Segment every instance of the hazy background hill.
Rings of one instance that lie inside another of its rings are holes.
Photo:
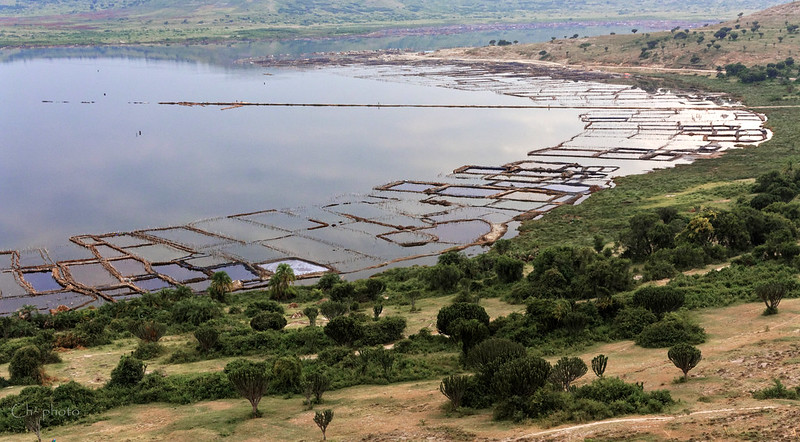
[[[255,39],[315,35],[335,35],[364,32],[377,29],[451,24],[540,22],[544,21],[678,19],[714,20],[718,17],[729,17],[741,12],[748,13],[778,4],[777,0],[731,1],[704,0],[692,1],[673,0],[632,2],[620,0],[571,0],[566,8],[564,1],[546,0],[502,0],[496,1],[474,0],[269,0],[259,1],[237,0],[221,1],[197,0],[0,0],[0,45],[113,43]]]

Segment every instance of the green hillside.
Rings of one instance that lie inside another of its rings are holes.
[[[232,0],[225,2],[205,0],[51,0],[34,1],[0,0],[0,46],[174,42],[187,42],[276,38],[297,36],[332,35],[360,33],[377,29],[469,23],[500,23],[583,20],[706,19],[754,11],[777,4],[776,0],[736,1],[722,2],[707,0],[692,2],[673,0],[662,1],[646,0],[633,5],[629,2],[618,0],[601,1],[585,0],[570,2],[569,9],[563,8],[563,2],[550,0],[504,0],[489,2],[474,0],[443,1],[401,0],[374,0],[366,2],[347,0],[274,0],[260,1]]]

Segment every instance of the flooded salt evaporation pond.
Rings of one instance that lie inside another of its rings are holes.
[[[537,118],[554,117],[558,139],[547,138],[546,125],[522,116],[528,110],[493,114],[490,126],[480,125],[464,137],[459,129],[476,121],[462,118],[445,132],[446,136],[416,144],[406,139],[402,143],[380,147],[385,160],[374,176],[368,153],[355,151],[343,171],[376,187],[304,205],[272,206],[245,213],[221,206],[228,214],[169,227],[140,228],[120,233],[93,233],[71,237],[73,246],[60,249],[55,260],[48,247],[0,252],[0,310],[6,314],[26,303],[45,309],[61,304],[74,307],[113,301],[180,284],[202,291],[215,271],[224,271],[247,287],[262,287],[281,262],[290,265],[300,277],[313,277],[330,270],[354,277],[402,263],[423,262],[447,249],[494,241],[515,228],[518,220],[538,217],[560,205],[579,203],[595,191],[612,186],[613,177],[687,163],[704,156],[715,155],[742,143],[757,143],[768,138],[761,116],[744,110],[717,106],[709,101],[676,96],[669,93],[653,95],[623,86],[558,79],[516,71],[514,66],[421,65],[353,66],[326,69],[309,74],[334,78],[349,87],[349,81],[370,81],[369,85],[406,85],[424,89],[426,94],[410,96],[392,92],[384,96],[399,103],[412,103],[423,98],[444,103],[526,103],[549,109],[537,110]],[[289,201],[308,201],[293,193],[309,186],[318,198],[324,193],[326,165],[321,165],[304,175],[295,169],[269,185],[283,184]],[[391,113],[387,120],[404,137],[427,128],[429,115],[417,119],[413,112],[383,109],[369,111]],[[500,136],[504,119],[515,121],[531,130],[522,142],[509,143]],[[243,111],[262,119],[277,114],[245,108],[222,112],[215,108],[185,109],[186,113],[214,114],[231,124],[230,116]],[[421,166],[392,169],[386,164],[408,156],[419,155]],[[336,141],[321,133],[312,154],[336,147]],[[295,102],[320,102],[319,96],[286,94],[284,100]],[[331,103],[354,99],[338,92],[328,96]],[[233,183],[214,182],[236,191],[238,184],[236,176]],[[350,132],[363,126],[339,120]],[[146,109],[161,113],[162,107],[148,105]],[[467,165],[453,164],[453,158],[462,159]],[[387,181],[387,171],[398,178]],[[348,116],[366,117],[362,111]],[[447,126],[445,119],[433,123]]]

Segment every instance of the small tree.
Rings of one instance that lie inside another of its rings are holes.
[[[777,308],[783,297],[793,289],[794,284],[790,281],[774,281],[756,286],[755,289],[756,294],[760,297],[767,307],[763,314],[768,315],[777,314],[778,310]]]
[[[265,363],[259,363],[242,359],[237,359],[226,365],[224,371],[236,391],[243,397],[249,401],[252,407],[252,417],[255,418],[262,416],[257,407],[268,387],[268,377]]]
[[[268,284],[271,293],[271,297],[276,300],[283,300],[288,299],[291,295],[290,286],[296,279],[293,269],[286,263],[280,263],[277,267],[275,272],[270,279]]]
[[[314,400],[309,403],[321,403],[323,394],[330,388],[330,379],[325,374],[319,373],[312,373],[306,377],[304,383],[305,389],[308,393],[308,399],[312,395],[314,396]]]
[[[566,391],[568,391],[571,383],[583,376],[587,373],[588,368],[584,362],[578,357],[562,357],[555,365],[550,375],[550,380],[557,385],[561,386]]]
[[[41,353],[37,347],[30,345],[19,348],[15,351],[9,365],[10,380],[12,384],[20,385],[35,384],[41,384],[44,378]]]
[[[701,351],[697,348],[689,344],[681,343],[670,348],[668,352],[668,357],[676,367],[682,370],[684,374],[684,381],[688,380],[688,372],[696,366],[702,359]]]
[[[383,310],[383,305],[380,303],[376,303],[373,307],[373,319],[377,321],[379,318]]]
[[[381,367],[384,373],[384,377],[388,380],[390,379],[395,359],[394,352],[387,350],[382,347],[378,347],[371,355],[372,360],[376,361]]]
[[[468,388],[470,380],[470,376],[464,375],[451,375],[442,380],[439,387],[439,391],[450,400],[452,410],[458,409],[461,405],[464,396]]]
[[[326,301],[321,304],[319,308],[320,313],[327,319],[331,321],[335,318],[347,314],[349,310],[349,306],[345,302],[330,301]]]
[[[591,362],[592,369],[597,377],[603,377],[604,372],[606,368],[608,360],[608,357],[602,354],[600,354],[593,358]]]
[[[208,292],[211,298],[223,303],[225,302],[227,293],[233,289],[233,281],[227,273],[223,271],[213,273],[211,283],[208,289]]]
[[[490,334],[489,328],[480,321],[476,319],[471,319],[467,320],[463,319],[459,319],[450,324],[451,337],[456,340],[461,342],[464,356],[477,344],[487,338]]]
[[[287,322],[284,316],[279,313],[273,312],[264,312],[255,316],[250,322],[251,327],[255,330],[259,331],[272,330],[281,330],[286,326]]]
[[[321,412],[317,411],[313,419],[317,426],[319,427],[323,434],[323,440],[326,440],[326,431],[328,426],[331,422],[334,416],[332,409],[327,409]]]
[[[409,300],[411,304],[411,312],[417,312],[418,310],[416,307],[415,303],[417,299],[421,296],[421,292],[418,290],[410,290],[406,292],[406,296]]]
[[[355,319],[349,316],[339,316],[330,320],[330,321],[324,328],[324,333],[339,345],[351,345],[363,336],[363,327]]]
[[[158,342],[165,333],[167,329],[167,325],[165,324],[153,321],[138,321],[132,328],[131,332],[138,338],[145,342]]]
[[[332,287],[342,281],[338,273],[328,272],[321,276],[317,284],[317,288],[327,293]]]
[[[278,359],[273,363],[271,381],[272,381],[271,390],[280,393],[288,394],[296,392],[300,390],[302,375],[302,364],[298,357],[286,356]]]
[[[201,350],[204,352],[207,352],[214,348],[219,342],[219,332],[213,327],[209,325],[204,325],[195,330],[194,335],[198,342]]]
[[[309,325],[313,327],[315,324],[316,319],[319,313],[319,310],[315,307],[312,306],[308,307],[303,310],[303,314],[309,319]]]
[[[140,360],[132,356],[124,355],[120,358],[120,361],[117,366],[112,370],[110,379],[108,385],[113,386],[130,387],[139,383],[144,377],[146,369],[146,365]]]

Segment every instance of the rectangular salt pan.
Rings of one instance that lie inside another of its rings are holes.
[[[329,270],[328,268],[306,261],[293,259],[291,260],[286,260],[260,265],[259,267],[274,273],[280,264],[288,264],[292,269],[295,275],[298,276],[316,273],[325,272]]]
[[[31,285],[36,292],[44,292],[57,290],[61,290],[62,286],[55,280],[51,272],[37,272],[23,273],[23,279]]]

